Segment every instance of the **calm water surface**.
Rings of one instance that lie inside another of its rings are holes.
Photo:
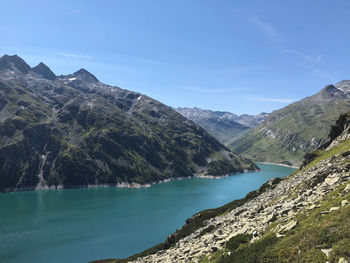
[[[261,172],[255,173],[240,174],[218,180],[212,179],[194,178],[153,185],[149,188],[134,189],[120,188],[103,188],[60,190],[51,190],[0,194],[0,262],[12,263],[17,262],[86,262],[97,259],[120,257],[125,257],[150,247],[165,240],[168,235],[181,227],[187,218],[200,210],[217,207],[235,199],[244,197],[248,192],[258,188],[269,179],[275,177],[285,177],[296,169],[274,165],[260,164]]]

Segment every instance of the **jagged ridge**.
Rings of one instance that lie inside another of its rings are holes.
[[[257,169],[256,165],[250,161],[232,153],[204,130],[169,107],[142,94],[106,85],[98,81],[95,76],[83,69],[69,75],[53,77],[50,69],[41,63],[33,69],[17,56],[2,56],[0,60],[0,132],[0,191],[6,191],[62,187],[76,187],[94,185],[117,185],[134,186],[143,185],[167,179],[189,177],[196,175],[221,175]]]

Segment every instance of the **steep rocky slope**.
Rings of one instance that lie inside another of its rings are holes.
[[[248,132],[251,128],[255,127],[263,121],[268,115],[267,113],[263,113],[256,115],[252,115],[244,114],[239,116],[232,113],[228,112],[205,110],[196,107],[194,108],[177,108],[176,111],[177,111],[187,118],[193,121],[205,129],[212,135],[225,145],[230,145],[232,142],[241,137]]]
[[[220,208],[201,211],[188,220],[181,230],[169,236],[165,243],[156,246],[138,255],[122,260],[106,260],[102,262],[242,262],[350,262],[350,171],[350,113],[341,116],[335,126],[331,130],[328,141],[324,144],[306,161],[304,166],[294,173],[284,179],[273,179],[262,186],[259,190],[251,192],[243,199],[234,201]]]
[[[260,161],[300,165],[303,159],[304,154],[314,150],[326,140],[330,125],[334,123],[340,114],[347,112],[350,108],[350,81],[343,81],[333,85],[328,85],[318,93],[279,110],[273,112],[256,128],[248,132],[245,136],[234,142],[230,147],[233,151],[246,157],[248,156],[256,161]]]
[[[142,94],[103,84],[95,76],[83,69],[67,76],[56,76],[44,63],[32,68],[18,56],[6,56],[0,57],[0,192],[5,191],[52,187],[71,187],[106,184],[145,184],[160,180],[197,175],[220,175],[257,169],[253,163],[232,153],[204,130],[169,107]]]

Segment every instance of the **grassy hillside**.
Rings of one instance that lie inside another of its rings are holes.
[[[350,108],[350,101],[348,94],[333,86],[331,84],[315,95],[304,99],[272,113],[257,127],[249,132],[243,137],[231,144],[230,147],[233,151],[246,157],[249,157],[256,161],[282,163],[296,165],[300,165],[306,152],[312,151],[322,144],[326,140],[331,125],[334,124],[340,114],[347,112]]]

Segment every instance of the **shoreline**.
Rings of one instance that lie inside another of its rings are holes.
[[[299,167],[290,165],[282,164],[278,163],[266,162],[255,162],[258,164],[267,164],[281,166],[286,167],[299,169]]]
[[[126,188],[133,189],[148,188],[155,184],[159,184],[179,180],[189,179],[193,178],[216,179],[222,179],[234,175],[242,173],[258,172],[260,170],[245,170],[242,172],[232,173],[220,176],[215,176],[199,174],[195,174],[189,177],[182,177],[170,178],[162,180],[150,182],[145,184],[134,183],[130,183],[124,182],[116,184],[89,184],[85,185],[67,186],[62,185],[54,186],[33,186],[13,188],[7,188],[0,192],[0,194],[10,193],[15,192],[22,192],[46,190],[52,190],[71,189],[106,188],[114,187],[119,188]]]

